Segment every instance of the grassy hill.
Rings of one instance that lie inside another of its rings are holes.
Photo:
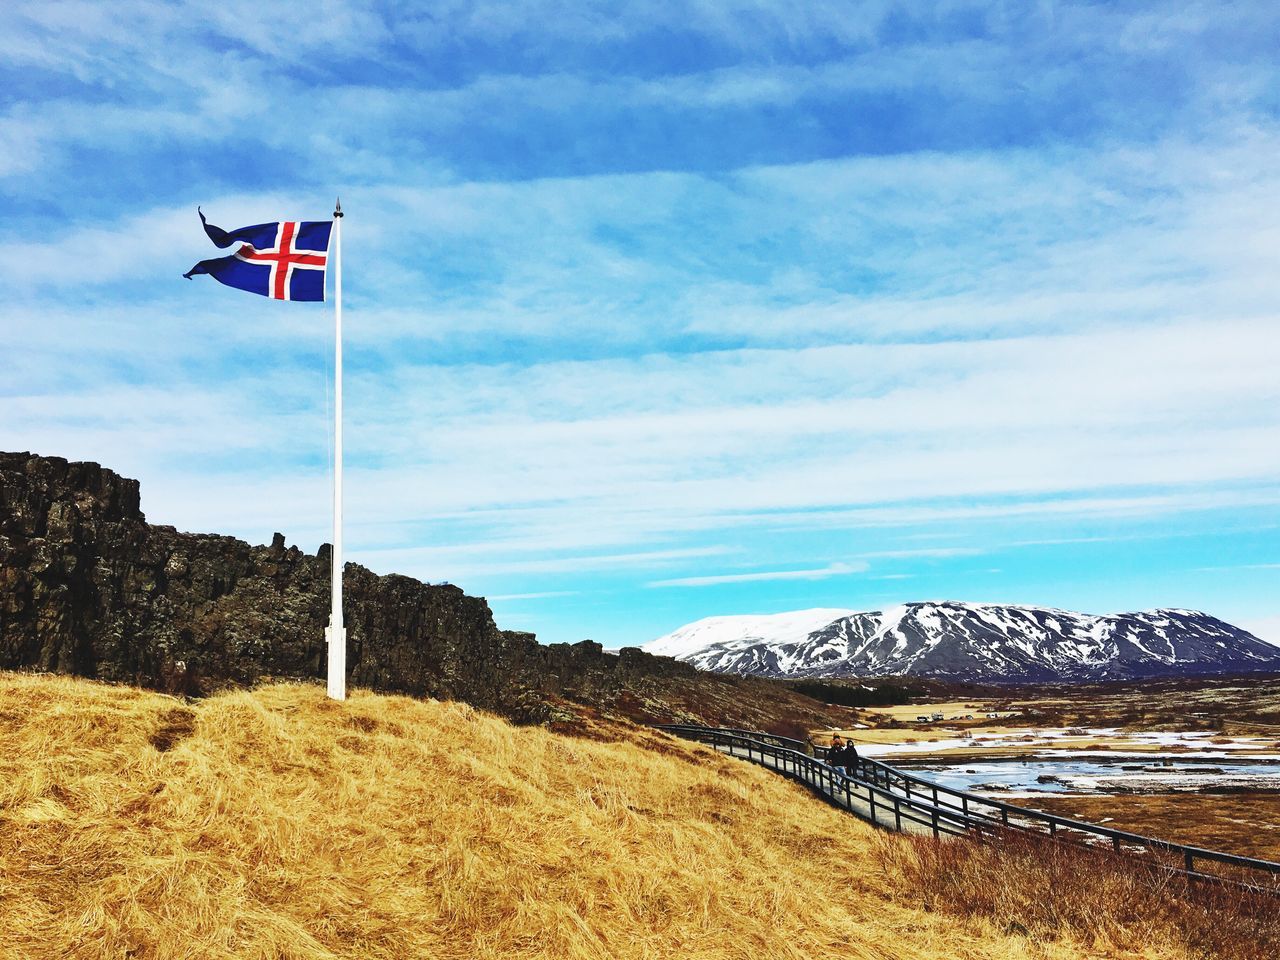
[[[0,958],[609,958],[943,958],[1192,957],[1169,928],[1137,917],[1130,936],[1021,936],[1009,922],[929,912],[919,907],[894,863],[919,864],[906,841],[885,837],[763,770],[634,728],[576,737],[512,724],[464,705],[356,692],[347,704],[332,703],[316,685],[272,685],[187,703],[164,695],[61,677],[0,673]]]

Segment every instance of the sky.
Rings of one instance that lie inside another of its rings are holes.
[[[265,543],[277,529],[308,552],[330,539],[332,305],[274,302],[181,273],[217,252],[200,229],[196,205],[223,229],[278,219],[324,219],[342,198],[345,350],[346,542],[350,560],[488,596],[498,624],[545,640],[640,644],[704,616],[826,607],[869,609],[925,598],[1042,604],[1098,614],[1169,606],[1202,609],[1280,643],[1280,7],[1272,3],[551,2],[84,3],[7,2],[0,13],[0,448],[99,462],[140,481],[148,520]]]

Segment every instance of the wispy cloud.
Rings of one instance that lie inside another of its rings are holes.
[[[1222,571],[1245,570],[1280,570],[1280,563],[1244,563],[1238,564],[1199,567],[1195,569],[1201,571]]]
[[[870,565],[863,563],[833,563],[821,568],[797,570],[781,570],[689,577],[652,581],[645,585],[650,588],[661,587],[698,587],[737,583],[796,580],[823,580],[831,577],[844,576],[866,571]]]
[[[608,11],[553,2],[443,6],[431,16],[334,0],[301,11],[124,2],[9,5],[0,35],[0,178],[8,198],[0,245],[8,367],[0,391],[0,446],[99,460],[140,478],[153,519],[265,541],[278,528],[310,548],[326,538],[330,324],[324,310],[255,300],[178,274],[211,251],[193,212],[198,202],[223,226],[326,212],[335,192],[346,201],[348,543],[366,564],[533,601],[558,640],[609,626],[636,638],[659,621],[691,617],[744,582],[773,604],[856,603],[867,580],[812,566],[814,556],[894,561],[892,577],[951,577],[963,589],[967,557],[1017,547],[1004,576],[1044,603],[1082,572],[1053,565],[1066,551],[1135,551],[1156,530],[1186,533],[1168,557],[1143,560],[1168,578],[1219,557],[1280,509],[1280,339],[1277,335],[1280,129],[1273,112],[1275,9],[1262,3],[1155,8],[959,3],[947,17],[877,2],[851,17],[842,3],[640,4]],[[1214,596],[1247,611],[1260,603],[1222,586]],[[1081,592],[1091,602],[1117,578],[1101,575]],[[693,584],[717,589],[641,591],[647,583]]]
[[[978,548],[948,547],[939,547],[935,548],[917,548],[879,551],[863,554],[867,559],[947,558],[978,555],[986,551]]]
[[[550,558],[513,560],[501,559],[488,560],[428,561],[414,548],[385,550],[373,549],[361,551],[361,559],[378,569],[407,568],[415,573],[425,568],[439,570],[445,579],[518,574],[580,573],[588,575],[605,570],[660,567],[687,561],[720,556],[733,552],[729,547],[709,546],[608,554],[564,555]]]
[[[558,598],[578,595],[579,591],[546,591],[542,592],[493,595],[486,598],[491,602],[502,602],[518,600],[528,600]]]

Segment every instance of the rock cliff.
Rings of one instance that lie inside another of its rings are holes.
[[[0,453],[0,669],[34,668],[138,685],[195,696],[226,685],[251,684],[265,677],[321,677],[324,669],[323,628],[328,618],[330,547],[313,556],[288,546],[280,533],[267,546],[253,546],[231,537],[187,533],[145,522],[138,483],[97,465],[23,453]],[[498,630],[486,602],[450,585],[428,585],[403,576],[381,576],[349,563],[344,571],[350,683],[378,690],[462,700],[527,723],[555,719],[557,700],[611,704],[649,683],[696,676],[694,667],[633,649],[610,655],[593,642],[541,646],[532,634]]]

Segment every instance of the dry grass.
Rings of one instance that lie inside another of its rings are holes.
[[[1063,844],[1014,838],[1001,843],[940,842],[925,838],[878,840],[881,859],[889,873],[898,878],[901,901],[952,915],[979,919],[1042,941],[1066,937],[1102,950],[1141,952],[1172,941],[1185,955],[1220,960],[1271,960],[1280,954],[1280,911],[1277,899],[1217,886],[1196,885],[1103,851],[1090,851]]]
[[[317,686],[278,685],[186,703],[152,693],[63,678],[0,673],[0,958],[240,958],[244,960],[307,958],[635,958],[843,958],[921,960],[1102,957],[1189,958],[1172,933],[1124,948],[1080,943],[1067,931],[1046,942],[1004,933],[990,922],[930,913],[894,898],[870,829],[770,773],[649,732],[615,743],[513,726],[465,706],[356,692],[345,705],[329,702]]]
[[[1226,794],[1183,793],[1144,795],[1092,796],[1067,794],[1042,796],[1017,802],[1049,812],[1136,833],[1151,835],[1185,844],[1280,862],[1280,792],[1233,793]]]
[[[972,714],[976,718],[981,718],[987,712],[994,710],[994,700],[960,700],[926,701],[922,700],[914,703],[860,708],[861,715],[871,720],[883,718],[910,722],[914,722],[918,716],[929,716],[935,712],[942,712],[947,719],[952,719],[960,715]]]
[[[1128,729],[1228,730],[1232,733],[1266,735],[1280,729],[1280,679],[1273,675],[1233,678],[1193,678],[1135,681],[1123,683],[1050,686],[1037,691],[1009,692],[1016,699],[1000,703],[1023,713],[1025,721],[1044,726],[1120,727]]]

